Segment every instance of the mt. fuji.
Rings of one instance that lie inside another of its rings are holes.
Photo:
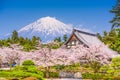
[[[47,16],[49,17],[45,17],[41,18],[34,22],[24,27],[19,30],[18,31],[19,36],[21,36],[31,38],[34,36],[40,37],[42,40],[42,42],[47,42],[52,41],[57,37],[61,37],[66,34],[71,34],[73,27],[70,25],[64,23],[60,21],[55,18],[51,17]]]

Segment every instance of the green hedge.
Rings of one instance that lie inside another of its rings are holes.
[[[34,66],[35,65],[33,61],[31,60],[26,60],[21,64],[24,66]]]
[[[49,72],[49,78],[58,78],[59,77],[59,73],[57,72]],[[44,72],[44,77],[46,77],[46,72],[44,70],[43,74]]]
[[[94,74],[88,73],[83,73],[82,76],[83,79],[94,79],[92,80],[99,79],[103,79],[104,75],[99,73],[92,73]]]
[[[59,73],[57,72],[50,72],[50,77],[53,78],[58,78],[59,77]]]
[[[0,71],[0,77],[11,77],[22,78],[31,77],[35,77],[39,79],[40,80],[44,80],[42,76],[41,77],[42,72],[38,74],[37,72],[37,74],[35,73],[26,72],[19,70],[21,71]]]
[[[6,71],[2,70],[4,71],[0,71],[0,77],[13,78],[23,78],[21,79],[28,77],[34,77],[39,79],[40,80],[44,80],[43,77],[43,75],[44,77],[43,72],[38,71],[36,67],[35,65],[34,67],[34,63],[30,60],[25,60],[27,61],[24,61],[22,66],[17,66],[12,69],[13,70]],[[29,64],[29,62],[30,62],[30,63]]]

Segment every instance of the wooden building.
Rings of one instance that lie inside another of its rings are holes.
[[[73,31],[70,37],[66,42],[65,44],[67,48],[71,48],[69,47],[77,45],[80,44],[82,44],[86,46],[87,47],[91,46],[92,45],[99,45],[103,43],[97,38],[96,34],[91,33],[78,30],[74,29],[73,30]]]

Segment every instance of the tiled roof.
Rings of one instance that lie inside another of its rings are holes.
[[[97,38],[98,37],[94,34],[90,33],[77,30],[74,30],[74,34],[76,35],[78,39],[88,46],[93,45],[99,45],[103,43]]]

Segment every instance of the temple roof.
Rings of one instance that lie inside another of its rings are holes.
[[[73,30],[73,31],[71,35],[72,36],[73,35],[75,35],[79,41],[83,42],[83,43],[89,47],[91,45],[99,45],[103,43],[97,38],[96,34],[91,33],[78,30],[74,29]],[[70,37],[66,43],[65,43],[66,45],[69,41],[70,38],[71,40],[71,37]]]
[[[81,41],[88,46],[93,45],[99,45],[103,43],[97,38],[96,34],[91,34],[93,33],[84,32],[79,30],[75,30],[74,28],[73,32],[80,41]]]

